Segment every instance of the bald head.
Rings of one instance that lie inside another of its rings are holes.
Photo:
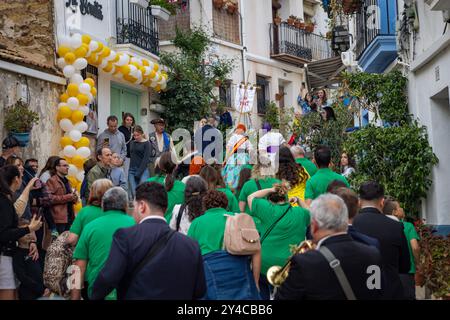
[[[296,159],[300,158],[304,158],[305,156],[305,151],[302,147],[298,146],[294,146],[292,147],[291,148],[291,152],[294,158]]]

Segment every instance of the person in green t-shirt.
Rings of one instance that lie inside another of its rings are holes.
[[[208,186],[208,190],[216,190],[221,192],[226,195],[228,201],[228,205],[226,209],[230,212],[236,213],[240,212],[238,202],[235,196],[230,189],[226,187],[220,172],[213,167],[209,165],[203,167],[199,174],[206,182]]]
[[[234,192],[236,199],[239,199],[241,191],[245,183],[251,179],[252,171],[252,169],[250,168],[246,168],[246,167],[242,169],[239,175],[239,178],[238,185]]]
[[[386,197],[383,209],[383,213],[388,216],[390,215],[396,217],[403,225],[404,229],[404,233],[407,240],[410,257],[410,264],[411,266],[408,274],[399,274],[404,290],[406,299],[414,300],[416,299],[415,288],[415,281],[416,265],[419,260],[420,250],[419,242],[420,238],[413,224],[404,220],[405,218],[405,214],[403,209],[398,201],[391,197]]]
[[[184,196],[185,186],[182,182],[175,179],[174,174],[177,166],[174,160],[172,160],[172,156],[175,156],[170,152],[164,152],[160,157],[158,162],[158,166],[162,174],[148,179],[147,182],[156,182],[164,185],[166,190],[168,194],[168,206],[165,215],[166,223],[170,223],[172,216],[173,209],[175,205],[184,203]]]
[[[114,233],[119,229],[133,226],[135,222],[133,218],[127,215],[128,201],[128,193],[119,187],[115,187],[108,190],[104,195],[102,201],[102,207],[105,214],[101,217],[96,219],[88,224],[83,231],[73,254],[75,261],[75,265],[80,269],[80,284],[85,280],[88,284],[88,297],[92,292],[92,288],[97,276],[102,269],[108,257],[111,246]],[[81,290],[75,288],[71,290],[71,300],[79,300],[81,296]],[[106,299],[112,300],[116,300],[116,294],[114,290]]]
[[[104,215],[101,205],[102,197],[106,191],[113,187],[112,181],[108,179],[98,179],[92,184],[88,201],[88,205],[80,210],[77,215],[70,229],[70,234],[65,242],[75,247],[80,237],[85,226],[92,221]]]
[[[309,206],[313,200],[322,194],[326,193],[328,186],[332,181],[337,180],[343,181],[347,187],[351,187],[350,186],[346,178],[339,174],[334,172],[329,168],[331,161],[331,152],[328,146],[320,146],[315,149],[314,155],[314,161],[318,166],[319,170],[307,181],[306,185],[305,198],[307,206]]]
[[[291,255],[290,249],[293,244],[295,246],[305,240],[307,229],[310,223],[310,216],[309,211],[301,207],[292,207],[286,199],[288,189],[286,185],[282,184],[278,184],[271,188],[260,190],[252,194],[248,198],[248,203],[253,215],[261,220],[261,242],[262,262],[261,269],[262,273],[260,283],[261,295],[264,300],[270,296],[270,288],[266,279],[267,270],[272,266],[283,266],[288,260]]]
[[[294,157],[296,162],[302,165],[311,177],[318,171],[317,166],[311,161],[307,158],[306,159],[306,154],[303,148],[299,146],[291,146],[291,151]]]

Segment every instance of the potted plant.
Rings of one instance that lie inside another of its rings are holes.
[[[280,25],[282,20],[280,16],[277,14],[276,17],[273,18],[273,21],[275,25]]]
[[[6,130],[13,136],[18,140],[22,147],[26,147],[28,145],[30,132],[33,126],[39,122],[39,114],[29,109],[27,105],[21,100],[18,100],[15,104],[10,106],[5,109],[5,114],[4,125]]]
[[[228,0],[226,4],[225,5],[227,12],[232,15],[233,14],[236,12],[238,7],[237,0]]]
[[[311,33],[314,32],[315,25],[313,24],[315,23],[309,23],[307,24],[306,24],[305,28],[307,32]]]
[[[291,14],[287,20],[287,23],[290,25],[294,25],[296,18],[296,16],[292,15]]]
[[[166,0],[150,0],[151,11],[152,15],[160,18],[163,20],[167,21],[169,18],[171,14],[175,14],[176,13],[176,9],[174,5],[175,4],[170,3]]]
[[[216,9],[220,10],[224,5],[224,0],[213,0],[213,5]]]

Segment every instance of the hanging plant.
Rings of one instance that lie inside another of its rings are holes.
[[[213,5],[216,9],[220,10],[224,5],[224,0],[213,0]]]

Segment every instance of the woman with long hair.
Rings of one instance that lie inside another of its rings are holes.
[[[124,135],[127,149],[127,152],[126,157],[124,163],[124,170],[126,177],[128,176],[128,172],[130,164],[131,158],[130,154],[131,150],[131,143],[134,139],[133,133],[135,125],[135,120],[134,116],[130,113],[124,113],[122,119],[123,120],[122,125],[117,129]]]
[[[204,179],[207,184],[209,190],[216,190],[222,192],[226,195],[228,202],[227,210],[231,212],[240,212],[238,202],[235,196],[230,189],[226,188],[226,187],[219,170],[215,169],[213,166],[207,165],[201,170],[199,175]]]
[[[356,164],[354,160],[347,152],[343,152],[340,159],[339,166],[341,174],[346,178],[349,178],[355,171]]]
[[[16,290],[17,286],[13,269],[13,255],[17,245],[17,241],[24,236],[40,229],[42,225],[41,218],[33,217],[27,227],[18,228],[18,216],[15,209],[13,200],[15,192],[18,190],[22,183],[22,176],[17,166],[12,165],[8,165],[0,169],[0,206],[1,210],[0,221],[0,300],[12,300],[16,299]],[[36,244],[34,243],[30,245],[30,256],[34,259],[38,259],[38,250]]]
[[[57,161],[61,158],[58,156],[52,156],[50,157],[49,157],[44,167],[41,171],[39,175],[40,180],[45,184],[55,173],[56,175],[55,169],[56,165],[56,161]]]
[[[286,147],[281,147],[279,153],[279,166],[277,174],[277,179],[288,182],[290,188],[288,194],[289,198],[293,197],[297,197],[303,200],[305,197],[306,183],[309,178],[309,175],[305,169],[300,164],[296,162],[291,152],[290,148]]]
[[[80,210],[77,215],[70,229],[70,234],[67,239],[66,242],[74,246],[76,245],[81,234],[85,226],[90,222],[102,216],[104,213],[101,206],[103,196],[107,190],[108,190],[114,186],[110,179],[98,179],[92,184],[87,205]]]
[[[261,296],[264,300],[268,300],[270,296],[271,288],[266,278],[267,270],[272,266],[276,265],[283,266],[287,261],[291,255],[290,246],[299,244],[301,241],[305,240],[307,227],[310,225],[310,215],[308,211],[301,207],[292,207],[287,199],[288,187],[286,183],[276,184],[273,187],[257,191],[248,197],[248,204],[253,216],[258,218],[261,222],[261,226],[264,231],[261,236],[261,247],[262,259],[260,283],[260,292]]]
[[[175,179],[175,175],[177,166],[176,161],[176,156],[169,151],[161,154],[157,163],[160,173],[157,175],[148,179],[147,182],[156,182],[161,184],[165,186],[166,191],[168,195],[168,206],[165,215],[166,220],[168,223],[171,221],[173,209],[175,205],[184,203],[185,199],[184,198],[185,187],[184,183]]]
[[[239,196],[242,189],[245,183],[250,180],[252,175],[252,171],[251,167],[244,167],[241,171],[239,175],[239,180],[237,188],[235,190],[235,195],[236,199],[239,199]]]
[[[141,126],[136,126],[133,133],[134,139],[131,143],[130,152],[130,162],[128,174],[129,188],[129,194],[131,199],[134,199],[136,187],[140,184],[144,182],[149,178],[149,174],[148,167],[150,159],[151,153],[151,147],[150,143],[144,136],[144,132]]]
[[[203,214],[202,201],[207,191],[207,185],[203,178],[196,176],[192,176],[187,180],[184,194],[185,200],[184,204],[179,204],[175,205],[170,223],[171,228],[186,235],[193,220]]]

